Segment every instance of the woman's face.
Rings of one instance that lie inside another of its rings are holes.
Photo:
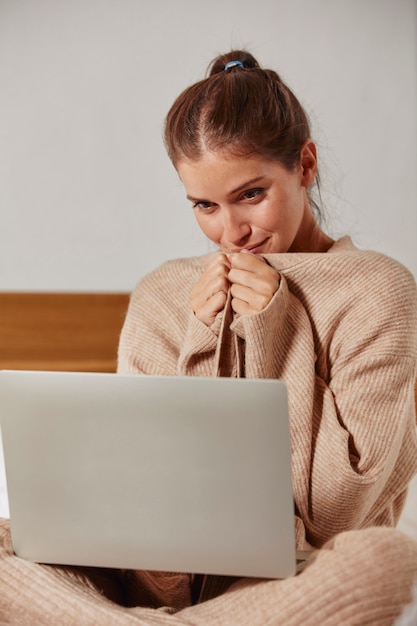
[[[226,153],[206,152],[201,160],[182,159],[177,165],[177,170],[186,190],[188,198],[192,203],[197,221],[205,235],[224,252],[236,252],[247,249],[255,254],[261,254],[294,251],[308,251],[311,230],[315,225],[307,197],[307,188],[313,183],[316,172],[315,148],[313,142],[307,142],[302,150],[300,164],[295,170],[290,172],[279,163],[259,156],[237,157]]]

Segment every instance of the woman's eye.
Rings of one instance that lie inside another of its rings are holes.
[[[244,199],[246,199],[250,200],[256,198],[260,196],[264,193],[264,189],[262,188],[254,188],[256,189],[251,189],[246,191],[242,194]]]
[[[198,201],[200,202],[194,202],[192,206],[194,210],[195,209],[196,209],[206,212],[213,208],[214,205],[212,203],[203,201]]]

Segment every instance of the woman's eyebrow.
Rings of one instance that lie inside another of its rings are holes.
[[[233,194],[238,192],[247,187],[260,181],[264,179],[264,176],[259,176],[244,182],[229,193]]]
[[[187,200],[188,200],[195,203],[200,202],[209,202],[206,200],[204,200],[200,198],[193,197],[187,194],[186,196]]]
[[[264,176],[258,176],[243,183],[236,188],[231,191],[230,191],[228,195],[232,195],[254,184],[259,182],[264,179]],[[191,196],[187,194],[186,198],[191,201],[194,202],[208,202],[208,201],[200,198],[196,198]]]

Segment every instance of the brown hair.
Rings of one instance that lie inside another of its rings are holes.
[[[236,50],[216,58],[209,67],[208,76],[183,91],[173,104],[166,117],[164,138],[168,154],[175,167],[182,158],[197,160],[202,157],[205,151],[222,151],[239,156],[256,154],[278,162],[291,171],[299,164],[302,145],[310,138],[310,125],[307,115],[297,98],[276,72],[261,68],[255,58],[246,50]],[[309,193],[312,208],[320,220],[320,209]],[[320,197],[319,177],[317,173],[316,181]]]
[[[207,78],[189,87],[175,101],[167,116],[165,126],[165,142],[169,156],[174,165],[183,157],[198,160],[205,150],[223,150],[240,155],[259,154],[269,159],[278,161],[290,171],[299,163],[301,147],[310,136],[310,126],[306,113],[298,100],[276,72],[261,68],[255,58],[248,51],[240,50],[217,57],[211,64]],[[239,61],[243,66],[237,64],[225,70],[225,66],[232,61]]]

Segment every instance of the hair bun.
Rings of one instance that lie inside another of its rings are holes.
[[[248,52],[244,50],[236,50],[216,57],[209,66],[208,76],[212,76],[216,74],[224,71],[228,63],[239,62],[238,67],[242,63],[244,68],[253,69],[259,69],[259,65],[255,58]]]

